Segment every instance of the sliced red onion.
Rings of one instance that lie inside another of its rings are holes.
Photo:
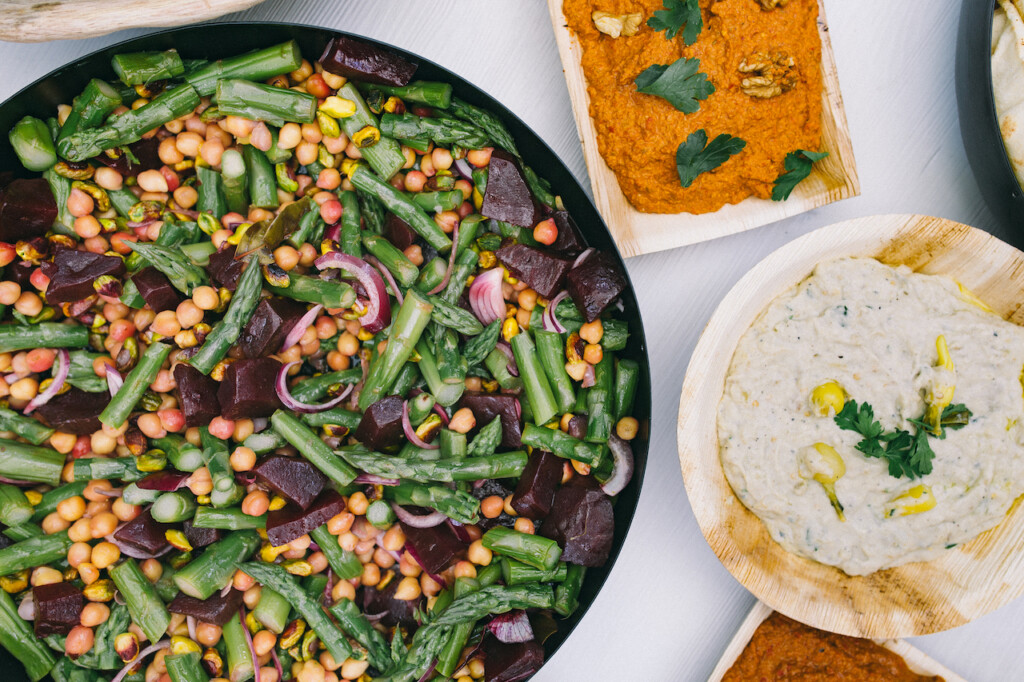
[[[114,367],[107,365],[105,375],[109,393],[112,399],[114,397],[123,384],[123,379],[119,372]]]
[[[103,489],[96,488],[93,492],[102,496],[102,497],[113,498],[120,497],[123,492],[123,488],[119,488]]]
[[[3,377],[6,383],[11,384],[22,378],[17,372],[12,372],[7,374]]]
[[[514,402],[514,406],[516,411],[516,415],[517,419],[522,419],[522,407],[520,402],[517,397]]]
[[[117,546],[121,553],[126,556],[136,559],[143,560],[157,558],[169,553],[174,548],[168,544],[156,553],[150,553],[128,544],[115,537],[117,531],[125,524],[121,523],[114,532],[104,537],[105,540]]]
[[[434,673],[438,660],[436,657],[432,660],[431,664],[418,681],[419,682],[426,682],[434,676]]]
[[[172,470],[164,470],[146,476],[136,482],[137,487],[144,490],[152,490],[166,492],[175,491],[185,486],[191,474]]]
[[[375,475],[362,473],[355,478],[353,482],[357,484],[366,485],[373,485],[396,486],[400,483],[399,479],[390,479]]]
[[[613,467],[612,474],[602,486],[603,492],[610,496],[616,495],[624,489],[631,479],[634,469],[634,460],[631,446],[613,433],[609,438],[607,442],[613,458]]]
[[[504,318],[506,309],[502,291],[503,271],[502,267],[496,267],[483,273],[475,278],[469,289],[469,301],[475,315],[485,325]]]
[[[583,251],[575,260],[572,265],[570,269],[573,269],[577,267],[581,264],[594,252],[594,248],[590,247]]]
[[[282,366],[278,373],[275,384],[275,388],[278,396],[284,406],[295,412],[304,413],[317,413],[331,408],[341,403],[352,390],[351,384],[336,397],[324,403],[317,405],[302,402],[293,397],[289,390],[287,383],[288,370],[293,366],[300,363],[300,361],[293,361]]]
[[[28,591],[26,595],[19,605],[17,611],[18,615],[24,620],[29,621],[34,621],[36,616],[36,607],[32,591]]]
[[[473,171],[472,167],[468,162],[465,157],[455,160],[454,166],[458,173],[463,176],[463,178],[472,182],[472,175]]]
[[[65,384],[70,368],[70,354],[66,349],[62,348],[57,350],[57,355],[56,359],[59,363],[54,371],[52,381],[45,391],[36,395],[26,406],[23,413],[27,415],[34,411],[37,407],[41,406],[49,402],[52,398],[58,394]]]
[[[143,649],[134,660],[126,664],[110,682],[119,682],[132,671],[140,667],[145,658],[159,650],[170,647],[170,639],[164,639],[157,643]]]
[[[506,341],[497,341],[496,347],[507,357],[507,368],[510,374],[515,377],[519,377],[519,370],[511,347]]]
[[[459,540],[466,543],[471,543],[473,539],[464,525],[458,522],[453,519],[447,518],[446,522],[450,528]]]
[[[197,625],[196,618],[193,616],[186,616],[186,621],[189,637],[194,641],[198,641],[196,629]]]
[[[228,584],[223,587],[220,591],[219,596],[222,597],[226,597],[230,592],[233,588],[233,582],[229,580]]]
[[[439,416],[442,421],[444,426],[446,426],[450,423],[450,419],[447,413],[443,407],[439,404],[435,403],[432,409]]]
[[[271,647],[271,657],[278,675],[277,679],[279,680],[283,679],[283,669],[277,654],[276,651],[276,647]]]
[[[566,328],[558,321],[555,312],[559,303],[568,297],[568,292],[564,290],[556,295],[549,303],[542,315],[543,328],[547,331],[552,331],[560,333],[566,332]]]
[[[519,643],[528,642],[534,640],[534,634],[527,613],[523,610],[516,610],[495,616],[490,622],[487,627],[495,636],[498,640],[504,643]]]
[[[341,231],[341,227],[340,223],[336,223],[326,227],[324,234],[324,238],[336,242],[340,241]]]
[[[396,298],[397,303],[401,306],[404,302],[404,297],[399,287],[392,274],[375,256],[367,255],[366,261],[374,266],[390,287]]]
[[[252,419],[254,432],[257,433],[261,432],[266,429],[269,424],[269,419],[265,417],[257,417]]]
[[[410,442],[418,447],[429,450],[435,450],[440,448],[440,444],[435,444],[429,443],[421,439],[416,433],[411,423],[409,415],[408,400],[403,403],[402,422],[403,430],[405,435]]]
[[[332,251],[316,259],[315,266],[321,270],[336,268],[344,270],[354,276],[364,288],[369,298],[369,303],[367,313],[359,318],[361,326],[368,331],[375,333],[385,328],[391,322],[391,306],[383,280],[377,272],[365,261],[339,251]]]
[[[238,615],[248,648],[253,665],[254,678],[254,682],[260,682],[261,677],[260,672],[259,660],[254,647],[252,636],[245,622],[244,613],[245,609],[244,606],[239,609]]]
[[[31,487],[37,485],[37,483],[29,481],[22,480],[12,479],[5,477],[0,477],[0,483],[8,484],[20,487]]]
[[[449,283],[456,256],[456,248],[459,238],[459,231],[460,223],[456,223],[451,237],[452,243],[452,247],[450,251],[446,270],[442,280],[438,285],[428,292],[431,296],[445,289]]]
[[[299,343],[306,330],[316,320],[317,316],[323,308],[323,305],[317,304],[302,316],[288,333],[281,347],[281,352]]]
[[[581,385],[582,388],[590,388],[596,383],[596,374],[593,365],[588,364],[585,370]]]
[[[390,503],[398,519],[409,526],[416,528],[432,528],[444,522],[447,517],[443,513],[436,511],[426,515],[417,515],[412,513],[395,503]]]
[[[130,228],[140,228],[147,227],[158,220],[156,218],[152,218],[147,220],[141,221],[127,221],[126,226]]]

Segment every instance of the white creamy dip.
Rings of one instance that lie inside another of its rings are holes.
[[[892,268],[871,259],[850,258],[819,264],[811,276],[770,303],[740,340],[730,366],[717,419],[721,459],[727,479],[740,500],[765,523],[772,537],[789,551],[859,576],[908,562],[928,560],[998,524],[1024,489],[1024,401],[1021,376],[1024,365],[1024,329],[970,303],[949,278],[914,273],[907,267]],[[908,420],[922,417],[930,389],[955,377],[954,403],[962,403],[974,413],[967,427],[944,430],[945,439],[927,439],[935,454],[932,473],[916,479],[891,477],[885,459],[869,458],[854,448],[862,435],[839,427],[831,415],[819,416],[809,398],[815,387],[832,380],[843,388],[847,399],[870,404],[885,430],[915,430]],[[812,455],[816,442],[832,446],[842,459],[846,472],[834,482],[835,495],[844,508],[845,521],[841,521],[821,483],[810,476],[827,468]],[[930,486],[935,507],[908,515],[887,514],[896,498],[919,485]],[[956,370],[937,368],[936,338],[943,334]]]

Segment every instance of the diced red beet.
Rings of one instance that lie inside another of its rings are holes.
[[[476,392],[466,392],[459,401],[459,407],[468,407],[474,414],[478,427],[483,427],[492,421],[495,416],[501,416],[502,436],[501,446],[505,448],[519,448],[521,444],[521,436],[522,432],[517,399],[513,395],[499,394],[491,394]]]
[[[31,276],[34,271],[36,266],[30,262],[18,260],[6,267],[3,274],[5,279],[15,282],[24,289],[31,284],[30,281]]]
[[[223,534],[221,530],[217,529],[203,528],[196,528],[190,519],[183,522],[183,531],[187,539],[193,548],[201,548],[212,544],[221,539]]]
[[[327,482],[326,478],[314,465],[302,458],[279,455],[270,455],[265,457],[253,468],[253,472],[258,478],[275,492],[304,510],[308,508],[322,491]]]
[[[214,418],[221,415],[221,408],[218,398],[219,383],[190,365],[184,363],[180,363],[175,366],[173,373],[178,396],[179,406],[184,416],[186,427],[195,427],[207,425]]]
[[[210,256],[207,270],[213,283],[234,292],[243,269],[243,261],[235,259],[236,248],[232,246],[225,246]]]
[[[66,248],[59,248],[54,257],[55,273],[51,278],[46,291],[47,303],[66,303],[80,300],[96,293],[93,284],[96,279],[105,275],[120,277],[125,273],[124,261],[119,257]]]
[[[399,444],[404,436],[402,424],[402,415],[403,399],[398,396],[387,396],[369,406],[363,415],[357,428],[352,434],[357,440],[373,450],[380,451]]]
[[[124,524],[114,532],[113,537],[117,540],[149,554],[155,554],[167,546],[165,532],[173,526],[155,521],[148,510],[145,510],[134,519]]]
[[[393,214],[389,212],[385,222],[383,235],[386,239],[399,249],[403,251],[414,244],[416,235],[407,223]]]
[[[501,642],[494,637],[486,637],[483,644],[484,658],[484,676],[485,682],[518,682],[529,677],[538,671],[544,663],[544,647],[534,641],[512,644],[506,644]]]
[[[539,535],[555,540],[563,550],[561,557],[563,561],[590,567],[602,566],[607,559],[613,543],[614,529],[613,507],[610,498],[589,478],[576,477],[555,493],[550,513],[545,517]]]
[[[552,216],[558,229],[558,235],[555,241],[551,246],[552,250],[570,255],[575,255],[580,253],[588,247],[579,229],[571,215],[568,211],[555,211]]]
[[[15,179],[0,191],[0,241],[13,243],[17,241],[45,235],[56,219],[58,213],[56,203],[46,180],[41,178]]]
[[[540,207],[530,189],[518,160],[511,154],[503,150],[495,148],[492,153],[488,167],[488,176],[481,211],[484,216],[523,227],[533,228],[543,217]]]
[[[521,516],[535,520],[545,518],[550,511],[555,493],[561,481],[564,460],[547,451],[534,450],[529,459],[521,475],[511,502],[512,508]]]
[[[233,588],[223,597],[219,591],[205,601],[179,592],[169,604],[167,608],[170,612],[194,617],[199,622],[222,626],[233,617],[237,616],[243,600],[243,592]]]
[[[403,522],[399,521],[406,539],[406,548],[424,570],[433,575],[438,575],[448,567],[454,558],[466,549],[467,545],[459,540],[451,529],[444,523],[428,528],[415,528]]]
[[[175,310],[184,299],[181,295],[172,285],[165,275],[153,267],[145,267],[130,278],[142,297],[152,310],[159,312],[167,310]]]
[[[626,281],[618,266],[609,254],[601,252],[591,254],[579,265],[571,270],[566,277],[566,287],[571,297],[586,321],[591,323],[626,289]]]
[[[259,358],[239,360],[228,365],[217,393],[223,416],[228,419],[268,417],[282,405],[275,388],[276,377],[282,363],[268,356]]]
[[[64,635],[68,634],[72,628],[79,624],[84,604],[83,593],[70,582],[59,582],[50,584],[34,586],[32,592],[36,614],[34,622],[34,631],[37,638],[45,637],[53,634]]]
[[[269,541],[275,546],[284,545],[326,523],[329,519],[345,510],[345,501],[335,490],[326,490],[319,495],[310,507],[304,510],[294,505],[289,505],[279,510],[270,511],[267,516],[266,530]]]
[[[523,281],[545,298],[552,298],[562,289],[565,278],[572,265],[572,261],[554,255],[541,249],[521,244],[513,244],[499,249],[495,254],[497,258],[510,272],[513,276]]]
[[[281,350],[281,345],[290,331],[306,312],[306,307],[300,302],[284,298],[275,297],[261,300],[256,309],[239,336],[237,345],[245,358],[254,358],[276,353]]]
[[[37,408],[36,412],[48,426],[62,432],[78,435],[90,435],[100,429],[99,415],[110,400],[109,393],[89,393],[73,387],[67,391],[51,398],[51,400]]]
[[[380,85],[403,86],[408,84],[416,70],[417,65],[389,51],[346,36],[337,36],[328,43],[320,61],[325,71],[354,80]]]
[[[401,580],[393,579],[381,590],[368,586],[363,588],[363,613],[372,616],[379,616],[382,624],[389,627],[400,625],[412,628],[417,627],[416,608],[422,606],[422,599],[404,600],[396,599],[394,595]]]
[[[161,140],[155,137],[140,140],[128,145],[131,155],[122,153],[116,158],[112,158],[105,153],[97,155],[96,160],[105,165],[116,170],[124,177],[134,177],[143,171],[160,168],[163,164],[159,157],[159,147]],[[139,163],[132,162],[132,155]]]
[[[137,487],[144,490],[151,490],[165,492],[175,491],[184,486],[191,474],[184,472],[180,472],[173,469],[164,469],[164,470],[150,474],[136,482]]]

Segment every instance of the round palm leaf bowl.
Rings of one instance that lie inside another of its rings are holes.
[[[318,59],[329,39],[345,33],[303,25],[272,23],[217,23],[166,30],[116,44],[86,56],[48,74],[0,104],[0,130],[8,131],[18,119],[28,114],[45,119],[53,116],[59,104],[71,102],[91,78],[115,79],[110,58],[119,53],[175,48],[186,58],[218,59],[293,39],[299,43],[306,59]],[[393,51],[419,65],[414,78],[450,82],[456,96],[495,113],[509,128],[525,161],[547,179],[575,220],[589,245],[612,255],[628,280],[628,275],[607,228],[581,186],[553,151],[515,115],[478,87],[438,65],[409,52],[359,36],[351,36]],[[632,443],[636,465],[632,480],[616,498],[614,544],[608,560],[603,567],[588,569],[580,597],[580,606],[568,619],[557,619],[557,629],[543,640],[547,659],[561,646],[595,600],[619,554],[639,498],[647,454],[651,398],[647,348],[636,298],[630,284],[620,298],[625,309],[619,316],[630,324],[629,346],[618,355],[638,361],[643,371],[633,412],[641,424],[641,433]],[[0,180],[4,174],[26,175],[4,134],[0,146]],[[22,667],[6,650],[0,649],[0,666],[12,680],[27,679]]]

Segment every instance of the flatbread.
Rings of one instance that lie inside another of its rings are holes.
[[[995,10],[992,40],[992,67],[993,89],[997,117],[1007,153],[1019,183],[1024,187],[1024,17],[1024,0],[999,0],[999,7]]]

